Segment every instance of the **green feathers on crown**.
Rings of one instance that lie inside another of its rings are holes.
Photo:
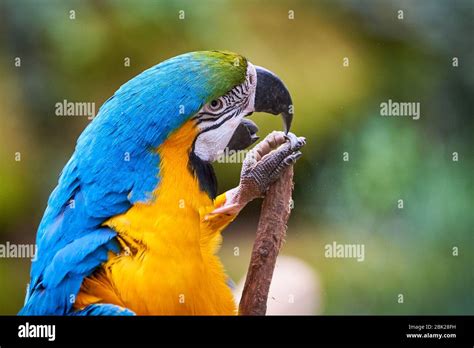
[[[225,94],[237,85],[242,84],[245,80],[248,64],[246,58],[233,52],[225,51],[200,51],[194,52],[195,58],[204,62],[207,68],[205,73],[210,74],[210,80],[214,82],[211,88],[211,93],[206,103]]]

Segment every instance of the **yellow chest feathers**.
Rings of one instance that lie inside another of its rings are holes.
[[[189,150],[196,135],[196,130],[192,123],[188,122],[172,135],[158,149],[160,157],[160,183],[154,192],[155,200],[150,204],[136,204],[124,214],[112,218],[104,224],[117,231],[124,252],[119,256],[112,255],[108,262],[93,276],[85,280],[75,305],[78,309],[95,302],[112,303],[129,308],[138,314],[235,314],[235,304],[230,290],[226,284],[226,276],[221,263],[214,253],[220,242],[220,231],[210,228],[208,224],[203,223],[203,216],[214,208],[214,203],[205,192],[200,190],[198,181],[188,168]]]

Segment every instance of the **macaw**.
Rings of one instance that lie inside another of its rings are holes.
[[[290,94],[281,80],[272,72],[252,64],[241,55],[222,51],[202,51],[188,53],[169,59],[144,71],[121,86],[101,107],[97,115],[78,138],[74,153],[63,169],[56,187],[49,197],[48,204],[37,231],[37,254],[31,268],[29,288],[20,315],[237,315],[236,305],[222,264],[216,254],[221,242],[221,232],[248,202],[263,195],[284,169],[299,159],[305,139],[288,132],[292,118],[292,104]],[[287,132],[273,132],[248,153],[243,163],[240,182],[237,187],[218,196],[216,179],[211,163],[226,149],[244,149],[256,141],[257,126],[245,117],[256,111],[282,115]]]

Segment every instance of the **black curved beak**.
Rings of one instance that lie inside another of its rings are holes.
[[[282,116],[286,134],[289,131],[291,126],[293,115],[293,109],[292,100],[288,90],[280,78],[270,71],[264,68],[255,65],[257,76],[257,82],[254,106],[254,112],[264,112],[276,115],[282,114]]]
[[[288,90],[280,78],[270,71],[255,65],[257,78],[256,90],[253,111],[269,113],[275,115],[282,115],[285,131],[286,134],[290,129],[293,116],[293,109],[292,100]],[[241,150],[246,148],[253,144],[258,138],[257,134],[258,128],[252,121],[246,119],[242,119],[227,146],[228,150]]]

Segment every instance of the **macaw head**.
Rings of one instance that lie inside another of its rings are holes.
[[[290,95],[282,81],[273,73],[251,63],[245,58],[235,53],[220,51],[202,51],[188,53],[169,59],[141,73],[123,85],[100,109],[95,127],[115,125],[119,129],[124,129],[125,134],[133,133],[134,139],[140,138],[147,147],[157,148],[170,133],[176,130],[188,120],[196,122],[197,132],[192,151],[203,161],[212,162],[228,145],[230,149],[243,149],[252,144],[257,138],[255,134],[258,129],[254,123],[243,118],[255,112],[265,112],[276,115],[282,114],[286,132],[290,128],[292,117],[292,103]]]
[[[195,52],[196,57],[202,58],[209,63],[205,71],[209,78],[209,96],[203,101],[203,105],[196,114],[191,117],[196,121],[199,130],[194,145],[193,152],[203,161],[213,161],[226,148],[237,150],[246,148],[258,139],[256,135],[258,128],[253,122],[244,118],[255,112],[265,112],[276,115],[281,114],[284,122],[285,132],[290,129],[292,118],[292,102],[289,92],[281,80],[274,74],[268,70],[254,65],[241,56],[228,52],[214,52]]]

